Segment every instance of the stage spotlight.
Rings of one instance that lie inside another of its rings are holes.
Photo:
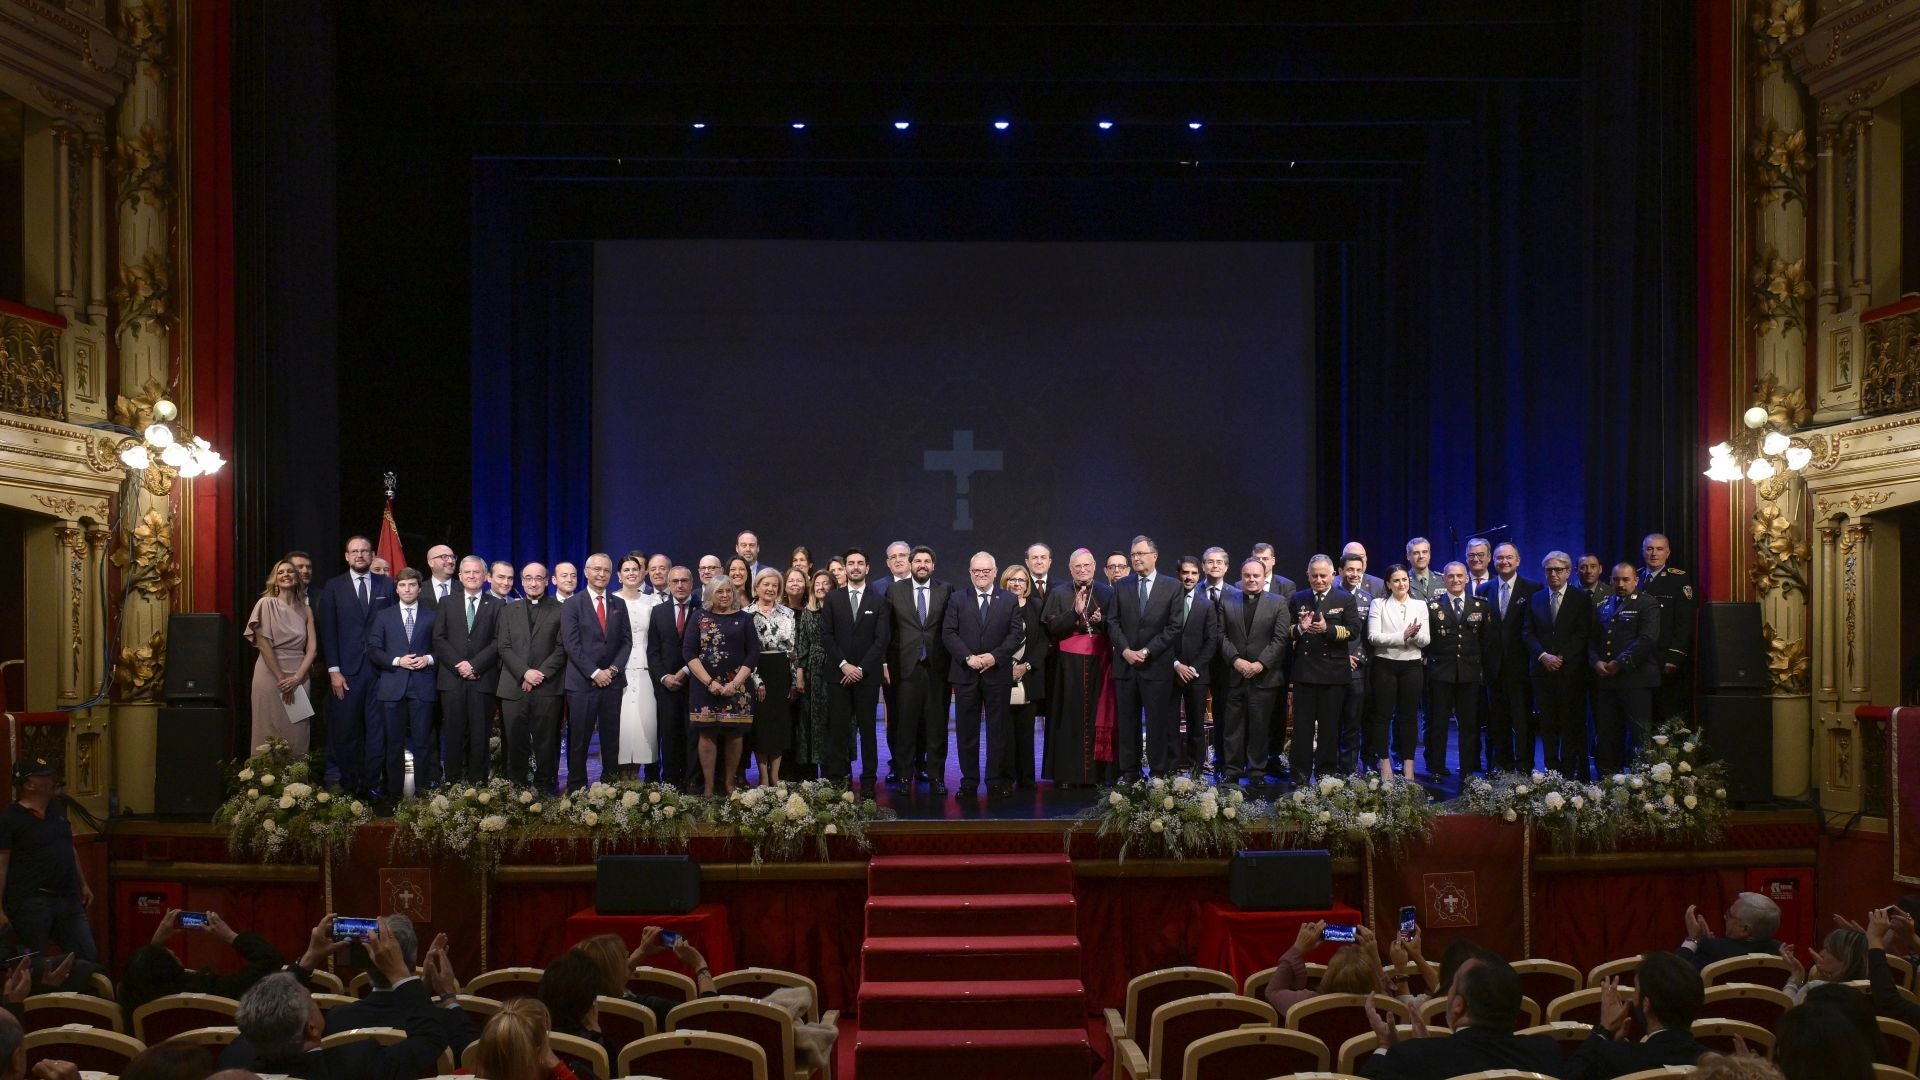
[[[705,122],[694,122],[691,127],[695,130],[704,130],[707,126]]]
[[[910,126],[910,122],[906,121],[895,121],[892,126],[898,131],[907,131]]]
[[[993,122],[993,127],[999,131],[1005,131],[1010,127],[1010,123],[1005,120],[997,120]]]
[[[797,131],[805,129],[806,125],[805,123],[796,121],[791,124],[792,129]]]
[[[1187,125],[1190,130],[1197,131],[1202,129],[1203,125],[1200,121],[1190,121]]]
[[[1112,121],[1108,120],[1101,120],[1097,125],[1101,131],[1110,130],[1114,125]]]

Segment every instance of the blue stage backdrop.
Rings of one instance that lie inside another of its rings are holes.
[[[1313,248],[1279,243],[1009,243],[630,240],[595,244],[591,538],[594,549],[664,551],[689,564],[701,553],[729,554],[736,529],[757,530],[769,563],[781,564],[793,544],[808,544],[817,557],[858,544],[874,554],[891,538],[933,545],[945,579],[963,580],[966,556],[983,548],[1005,559],[1040,538],[1057,550],[1123,548],[1138,531],[1158,539],[1165,569],[1177,555],[1217,542],[1239,555],[1260,539],[1274,543],[1290,567],[1314,547]]]

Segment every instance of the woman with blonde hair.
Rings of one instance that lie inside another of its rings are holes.
[[[691,677],[689,728],[700,740],[699,753],[704,795],[714,796],[716,776],[722,783],[721,794],[731,794],[736,785],[744,738],[753,725],[753,693],[748,687],[760,658],[760,639],[750,615],[740,609],[740,592],[730,577],[715,577],[703,587],[703,609],[689,619],[682,640],[682,655],[686,656]]]
[[[782,601],[786,574],[768,567],[760,571],[753,581],[753,602],[749,609],[760,644],[760,659],[755,670],[755,694],[753,732],[756,754],[760,763],[760,784],[766,786],[780,782],[783,761],[793,742],[793,703],[804,684],[804,676],[796,677],[793,661],[796,650],[795,612]]]
[[[475,1075],[490,1080],[578,1080],[575,1073],[555,1055],[549,1043],[550,1017],[548,1009],[535,998],[521,997],[504,1002],[497,1013],[488,1020],[475,1045]]]
[[[312,706],[305,689],[318,645],[313,618],[299,574],[290,559],[276,561],[248,618],[244,635],[258,650],[250,692],[252,718],[249,747],[259,747],[272,736],[284,740],[296,756],[305,756],[309,750]]]

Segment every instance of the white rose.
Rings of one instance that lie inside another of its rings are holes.
[[[276,775],[269,773],[264,775],[260,778],[260,782],[263,787],[272,786],[276,781]]]
[[[1665,763],[1656,763],[1650,770],[1650,774],[1655,781],[1663,784],[1669,782],[1673,775],[1672,767]]]
[[[253,770],[249,768],[241,770],[236,777],[240,782],[246,782],[251,780],[254,776]]]
[[[660,792],[656,790],[648,793],[648,801],[650,805],[657,805],[663,800]]]
[[[1544,798],[1543,803],[1549,809],[1557,811],[1565,805],[1565,799],[1559,792],[1548,792]]]
[[[484,816],[479,823],[479,827],[482,831],[493,832],[501,831],[506,826],[506,817],[497,814]]]
[[[824,835],[837,835],[839,831],[835,823],[829,822],[823,829]]]
[[[1615,773],[1611,778],[1614,783],[1622,783],[1626,781],[1626,777],[1624,773]]]
[[[1332,794],[1340,785],[1339,779],[1332,777],[1325,777],[1320,780],[1318,784],[1318,789],[1321,795],[1328,796]]]
[[[353,814],[358,815],[365,812],[365,807],[360,801],[356,800],[350,804],[350,810]]]
[[[1368,789],[1371,791],[1377,791],[1380,787],[1380,781],[1378,777],[1370,777],[1368,784]]]
[[[533,794],[529,791],[523,791],[518,794],[517,801],[524,806],[530,805],[533,801]]]
[[[1364,829],[1370,829],[1374,827],[1378,824],[1378,815],[1370,811],[1366,811],[1359,814],[1357,818],[1357,824]]]
[[[1217,802],[1213,800],[1201,800],[1200,805],[1201,814],[1204,820],[1211,820],[1217,816],[1219,812],[1219,807]]]
[[[260,791],[256,788],[250,788],[247,793],[247,798],[250,800],[257,800],[260,796]]]
[[[491,792],[480,792],[477,797],[477,802],[481,805],[490,805],[492,798]]]
[[[1652,812],[1654,809],[1654,804],[1650,801],[1643,801],[1643,810],[1647,812]]]
[[[1150,831],[1157,834],[1164,832],[1164,824],[1162,819],[1156,817],[1150,823]]]
[[[1109,795],[1109,804],[1116,807],[1123,805],[1125,800],[1122,794],[1116,791]]]
[[[1586,790],[1587,798],[1598,801],[1603,797],[1604,793],[1598,786],[1589,786]]]
[[[1718,799],[1722,799],[1726,798],[1726,790],[1723,788],[1715,788],[1714,797]]]
[[[796,792],[788,798],[785,804],[785,814],[788,819],[797,821],[806,817],[809,809],[804,797]]]
[[[539,814],[543,812],[543,804],[539,803],[533,803],[528,806],[528,812],[534,814]]]
[[[1530,787],[1524,785],[1516,785],[1513,792],[1518,796],[1527,796],[1530,792]]]
[[[640,800],[638,792],[628,791],[622,795],[621,800],[622,805],[626,807],[632,807],[637,806]]]
[[[1538,770],[1534,770],[1530,775],[1532,780],[1536,784],[1540,784],[1545,782],[1547,778],[1546,774],[1542,771]]]
[[[1695,743],[1690,741],[1683,744],[1682,748],[1683,752],[1691,754],[1696,751],[1697,748]]]
[[[1683,774],[1690,774],[1693,770],[1689,762],[1683,761],[1678,764],[1677,771]]]
[[[1306,791],[1297,789],[1293,793],[1293,801],[1297,804],[1305,804],[1308,799],[1308,795]]]
[[[1173,790],[1179,794],[1185,794],[1192,791],[1193,784],[1190,778],[1184,775],[1176,777],[1173,781]]]
[[[1226,819],[1231,820],[1235,819],[1237,815],[1237,810],[1232,806],[1228,806],[1221,811],[1221,815]]]
[[[1690,810],[1695,809],[1698,804],[1698,800],[1696,796],[1689,794],[1684,797],[1683,802],[1686,808]]]
[[[444,812],[448,810],[450,806],[449,800],[444,795],[435,795],[431,800],[430,805],[432,809],[438,812]]]
[[[278,801],[279,808],[283,809],[290,809],[295,805],[295,801],[292,796],[284,795]]]
[[[477,794],[477,788],[470,786],[463,791],[463,796],[467,798],[474,798]]]
[[[598,814],[592,810],[588,810],[584,814],[582,819],[584,824],[589,827],[596,826],[600,820]]]
[[[320,791],[315,796],[316,802],[323,805],[331,802],[331,795],[325,791]]]
[[[1317,816],[1317,822],[1324,823],[1330,822],[1332,816],[1329,811],[1321,811]]]
[[[1245,797],[1243,792],[1236,786],[1230,793],[1232,801],[1237,804],[1243,802]]]
[[[1151,779],[1150,787],[1157,790],[1166,786],[1166,782],[1164,778],[1156,776]]]
[[[1653,740],[1657,745],[1664,746],[1668,744],[1670,740],[1668,735],[1663,734],[1653,736]]]
[[[856,798],[855,794],[852,790],[842,791],[841,799],[844,803],[851,804],[856,802]]]
[[[763,800],[764,794],[764,789],[757,787],[747,789],[743,796],[737,790],[734,794],[749,806],[755,806]]]
[[[276,832],[280,826],[271,818],[262,821],[261,826],[262,830],[269,833]]]
[[[1571,800],[1571,805],[1574,810],[1584,809],[1585,801],[1583,797],[1576,795]]]
[[[1176,804],[1173,796],[1167,796],[1162,799],[1161,803],[1163,810],[1173,810]]]
[[[1503,815],[1504,819],[1508,822],[1516,821],[1518,816],[1517,812],[1513,808],[1508,808]]]
[[[1670,809],[1675,806],[1675,798],[1670,794],[1662,797],[1661,801],[1663,806]]]
[[[557,805],[557,809],[563,813],[569,812],[572,808],[572,802],[570,798],[563,796],[561,800]]]
[[[1644,780],[1640,776],[1635,776],[1629,781],[1631,789],[1638,790],[1644,788],[1645,784]]]
[[[669,818],[674,817],[678,810],[673,805],[667,805],[661,809],[661,816]]]

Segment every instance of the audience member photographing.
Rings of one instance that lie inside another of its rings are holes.
[[[550,1017],[548,1009],[535,998],[515,998],[504,1003],[499,1012],[490,1018],[479,1036],[476,1051],[475,1074],[490,1080],[580,1080],[570,1067],[556,1056],[549,1043]]]
[[[422,1014],[439,1025],[441,1036],[456,1058],[477,1035],[471,1020],[455,1000],[462,985],[448,961],[446,934],[436,936],[419,968],[435,1005]],[[367,974],[373,989],[362,1000],[326,1012],[326,1034],[375,1026],[402,1027],[401,1015],[415,1008],[412,995],[399,994],[365,949],[350,947],[349,952]],[[383,920],[398,947],[405,969],[413,972],[418,951],[417,933],[410,917],[394,913]],[[330,918],[315,929],[331,937]]]
[[[1687,960],[1671,952],[1644,953],[1633,986],[1623,987],[1617,978],[1604,981],[1600,1022],[1558,1075],[1566,1080],[1605,1080],[1638,1071],[1671,1065],[1691,1066],[1708,1050],[1692,1037],[1691,1026],[1704,1006],[1704,988],[1700,975]]]
[[[1408,953],[1395,942],[1394,975],[1390,980],[1383,970],[1376,936],[1369,926],[1357,926],[1355,942],[1342,946],[1332,955],[1317,987],[1309,986],[1304,957],[1324,941],[1325,921],[1304,923],[1298,931],[1295,942],[1278,960],[1276,970],[1265,991],[1266,999],[1282,1017],[1292,1005],[1324,993],[1387,994],[1407,996],[1403,985],[1411,969]]]
[[[1822,949],[1810,950],[1814,965],[1811,972],[1796,954],[1792,944],[1781,945],[1780,954],[1794,969],[1783,989],[1796,1004],[1801,1003],[1809,990],[1831,983],[1844,983],[1868,978],[1867,965],[1868,946],[1865,934],[1861,930],[1849,927],[1839,927],[1829,933]]]
[[[1758,893],[1741,892],[1729,908],[1724,918],[1725,936],[1714,937],[1705,918],[1697,913],[1697,906],[1690,905],[1685,914],[1687,936],[1679,948],[1689,955],[1697,969],[1718,960],[1754,953],[1779,954],[1781,944],[1773,938],[1780,921],[1780,910],[1774,901]]]
[[[256,933],[236,933],[215,910],[206,912],[205,934],[230,947],[245,961],[239,969],[222,975],[210,967],[188,972],[166,943],[181,931],[179,909],[170,909],[160,921],[149,943],[139,948],[130,958],[118,996],[130,1027],[133,1014],[143,1004],[170,994],[186,992],[209,993],[238,1000],[258,980],[282,968],[286,962],[279,950]]]
[[[1444,1038],[1425,1038],[1425,1024],[1415,1022],[1413,1040],[1400,1040],[1396,1027],[1381,1015],[1371,998],[1366,1009],[1370,1026],[1379,1037],[1381,1049],[1370,1058],[1362,1074],[1370,1080],[1441,1080],[1472,1072],[1502,1068],[1551,1073],[1561,1069],[1564,1058],[1555,1040],[1545,1035],[1518,1036],[1514,1032],[1523,996],[1519,977],[1503,958],[1483,952],[1462,964],[1449,992],[1446,1016],[1454,1035]]]
[[[656,926],[648,926],[643,929],[641,944],[629,953],[622,938],[616,934],[603,934],[583,940],[574,950],[593,962],[602,977],[598,994],[624,999],[644,1006],[652,1012],[661,1030],[665,1030],[665,1016],[680,1000],[665,997],[635,994],[627,988],[632,971],[646,959],[669,949],[659,941],[664,930]],[[703,998],[717,993],[707,961],[686,937],[680,935],[670,950],[693,973],[697,994]]]

